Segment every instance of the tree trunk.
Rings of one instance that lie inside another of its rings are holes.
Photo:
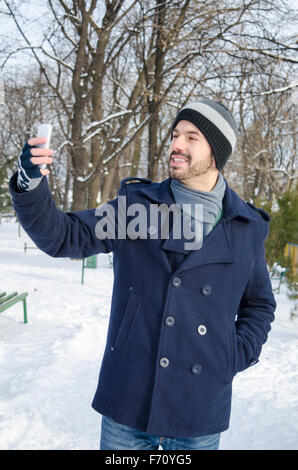
[[[165,41],[164,35],[166,8],[166,2],[164,1],[156,0],[157,10],[155,24],[156,22],[155,40],[156,50],[154,68],[154,77],[153,94],[152,98],[149,102],[149,112],[153,117],[149,125],[149,132],[148,139],[149,137],[148,154],[148,178],[154,180],[157,178],[158,162],[158,128],[160,124],[159,122],[158,113],[159,104],[162,99],[161,95],[162,83],[163,83],[162,76],[165,56],[167,49],[164,47]]]
[[[88,208],[91,209],[96,207],[99,203],[98,198],[98,194],[100,190],[101,176],[99,172],[94,179],[89,183],[88,188]]]
[[[151,120],[149,127],[148,140],[149,140],[148,147],[148,178],[152,180],[156,180],[157,176],[158,165],[158,161],[157,157],[158,153],[158,127],[159,125],[157,116]],[[151,111],[149,105],[149,112],[155,113]]]
[[[72,206],[71,210],[74,211],[84,210],[86,207],[86,193],[85,186],[81,183],[75,180],[74,179],[73,188],[73,197]]]
[[[132,163],[131,167],[130,176],[138,176],[139,163],[141,154],[141,145],[142,135],[138,135],[134,142],[134,148],[133,152]]]
[[[70,208],[68,207],[69,203],[68,200],[70,187],[71,179],[71,153],[69,148],[67,148],[67,168],[65,186],[64,190],[63,205],[63,210],[64,212],[68,210]]]
[[[101,203],[105,203],[114,198],[115,194],[111,194],[111,188],[113,188],[113,181],[116,167],[116,163],[109,171],[104,180],[104,181],[101,193]]]

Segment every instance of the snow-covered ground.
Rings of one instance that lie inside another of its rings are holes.
[[[85,283],[81,284],[81,260],[53,259],[37,249],[24,252],[24,242],[34,246],[22,229],[19,238],[17,223],[5,219],[0,226],[0,290],[27,292],[28,324],[23,323],[22,303],[18,303],[0,315],[0,449],[99,449],[101,416],[90,407],[97,383],[98,374],[105,343],[112,289],[113,273],[109,266],[107,255],[98,255],[98,269],[85,269]],[[230,429],[222,434],[220,449],[274,450],[298,449],[298,378],[297,374],[298,354],[298,319],[290,320],[290,311],[294,304],[286,296],[287,288],[284,284],[280,294],[276,296],[278,306],[268,341],[263,348],[260,362],[234,378],[232,411]]]

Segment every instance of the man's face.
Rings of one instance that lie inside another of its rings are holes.
[[[190,122],[182,119],[173,130],[173,136],[170,147],[170,151],[169,174],[171,178],[188,184],[190,180],[194,181],[196,177],[207,174],[211,172],[217,171],[214,158],[212,155],[212,149],[204,135],[199,131],[197,127]]]

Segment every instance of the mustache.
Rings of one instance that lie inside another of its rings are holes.
[[[191,158],[191,155],[186,153],[176,151],[172,151],[170,155],[170,159],[173,155],[179,155],[183,156],[189,160],[190,162]]]

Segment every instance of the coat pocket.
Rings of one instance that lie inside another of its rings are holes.
[[[141,302],[141,298],[142,296],[140,292],[130,287],[128,299],[122,317],[119,329],[115,340],[114,345],[115,350],[119,350],[125,348],[129,338],[136,316],[140,308]]]

